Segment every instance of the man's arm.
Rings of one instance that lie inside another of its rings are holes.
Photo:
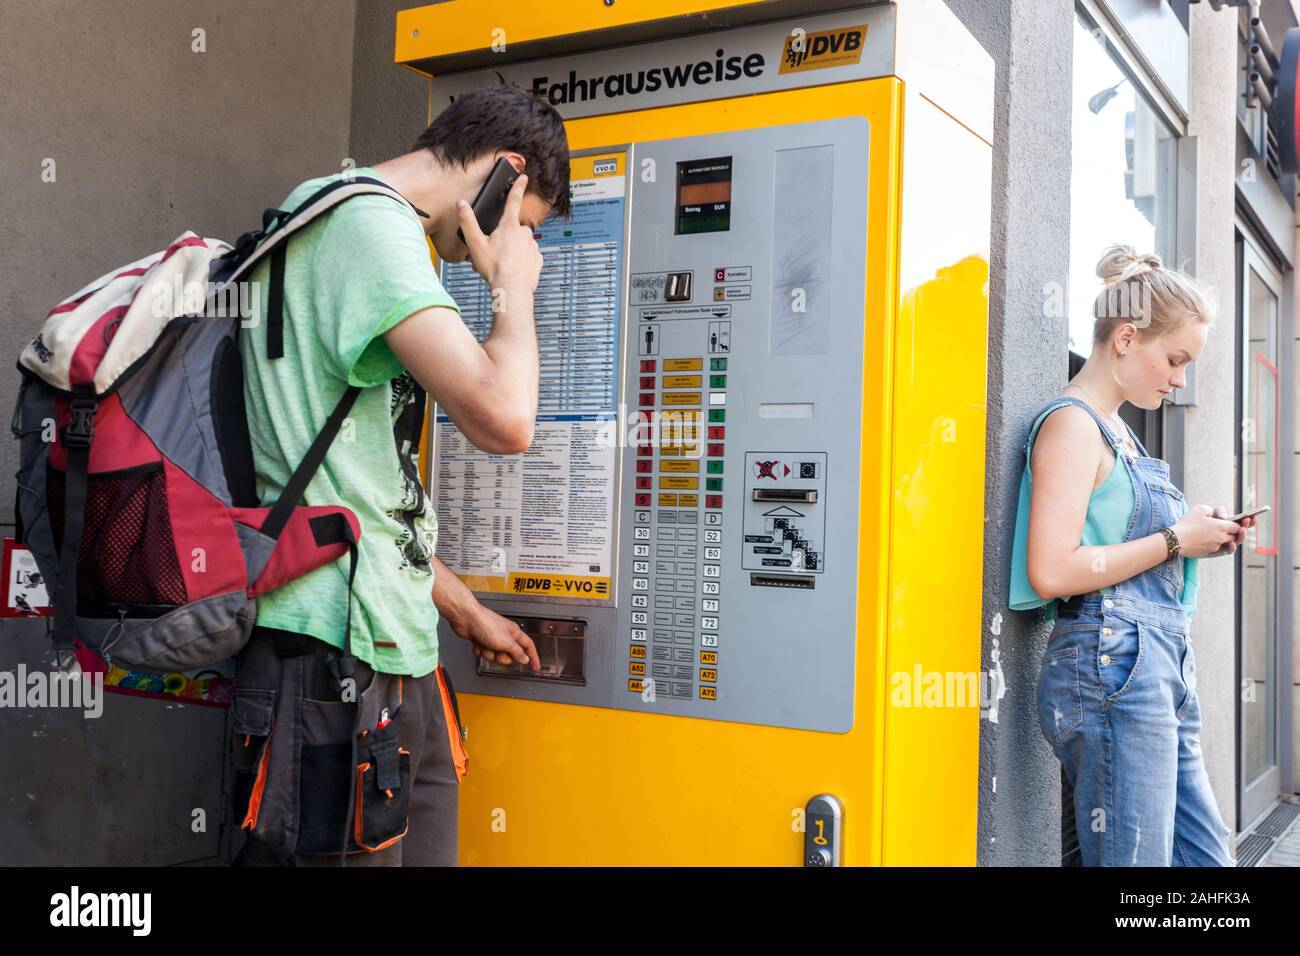
[[[532,295],[508,291],[504,293],[508,306],[495,316],[492,333],[481,346],[456,311],[440,306],[418,311],[384,334],[394,355],[469,440],[482,451],[497,454],[523,453],[531,444],[537,406],[538,384],[538,356],[532,309]]]
[[[535,672],[540,670],[540,658],[533,642],[516,623],[484,607],[462,581],[435,556],[431,560],[434,575],[433,600],[439,612],[456,634],[472,643],[475,654],[501,664],[517,663],[529,665]]]
[[[462,203],[458,214],[474,266],[489,284],[495,311],[492,332],[481,346],[456,312],[444,307],[432,307],[413,314],[385,333],[385,339],[394,355],[475,446],[490,453],[519,454],[531,444],[537,408],[539,380],[539,362],[532,300],[543,262],[531,229],[518,221],[527,178],[521,174],[511,189],[500,224],[489,237],[483,234],[468,204]]]

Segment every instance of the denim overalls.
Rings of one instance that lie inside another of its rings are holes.
[[[1200,714],[1187,614],[1180,602],[1184,562],[1180,555],[1120,583],[1105,593],[1095,591],[1058,603],[1056,624],[1044,653],[1037,696],[1040,727],[1073,787],[1074,818],[1084,866],[1235,866],[1226,849],[1227,828],[1218,811],[1204,767],[1200,745]],[[1185,509],[1181,493],[1169,480],[1168,463],[1150,456],[1129,428],[1140,457],[1132,456],[1102,417],[1083,401],[1067,399],[1093,416],[1133,480],[1135,507],[1124,541],[1137,540],[1175,523]]]

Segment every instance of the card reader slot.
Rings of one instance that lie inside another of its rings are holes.
[[[752,493],[752,500],[756,502],[785,502],[816,503],[818,499],[817,489],[770,488],[753,488]]]

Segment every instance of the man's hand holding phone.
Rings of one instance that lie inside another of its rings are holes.
[[[458,200],[458,217],[472,264],[476,272],[485,279],[492,291],[503,290],[508,302],[511,292],[517,291],[531,296],[538,284],[543,259],[531,228],[521,223],[520,212],[528,177],[521,174],[510,189],[500,221],[490,235],[483,232],[469,202]]]

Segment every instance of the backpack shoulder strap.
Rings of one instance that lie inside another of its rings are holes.
[[[210,274],[210,282],[228,284],[236,281],[265,257],[282,248],[292,234],[344,201],[359,195],[385,195],[401,203],[423,218],[429,218],[428,214],[414,205],[389,185],[373,177],[355,176],[351,180],[339,179],[326,184],[292,210],[268,209],[264,211],[262,228],[242,234],[229,252],[213,261]]]

